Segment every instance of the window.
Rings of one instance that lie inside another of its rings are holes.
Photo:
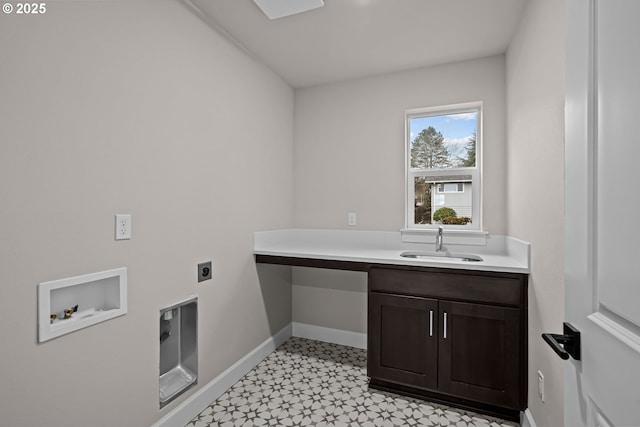
[[[454,183],[439,183],[437,188],[439,193],[457,193],[464,192],[464,184],[465,183],[461,182]]]
[[[407,228],[433,228],[439,226],[450,228],[479,230],[481,226],[480,219],[480,201],[481,189],[480,185],[481,147],[481,103],[470,103],[434,108],[411,110],[406,112],[407,216]]]

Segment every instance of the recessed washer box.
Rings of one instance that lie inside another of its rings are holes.
[[[187,300],[160,310],[159,332],[160,348],[159,397],[160,409],[166,405],[188,389],[197,383],[198,375],[197,319],[197,297],[193,297]]]
[[[127,314],[127,269],[124,267],[111,270],[41,283],[38,286],[38,341],[43,342],[110,319]]]

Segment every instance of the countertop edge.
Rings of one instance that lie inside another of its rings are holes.
[[[464,263],[453,261],[438,261],[406,259],[398,257],[398,259],[394,258],[346,256],[327,253],[325,254],[282,251],[271,251],[261,250],[259,251],[254,251],[254,255],[263,255],[273,257],[302,259],[364,264],[373,265],[389,265],[440,268],[507,273],[529,274],[529,270],[526,266],[510,265],[501,265],[483,262]],[[353,270],[361,271],[365,269],[358,268]]]

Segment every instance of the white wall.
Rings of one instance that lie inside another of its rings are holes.
[[[298,267],[294,267],[292,273],[292,317],[295,322],[365,334],[367,333],[367,273],[362,272]]]
[[[473,101],[484,101],[484,228],[492,234],[505,234],[505,172],[504,168],[505,136],[505,93],[504,56],[496,56],[487,58],[296,90],[295,95],[295,220],[297,227],[338,229],[347,228],[347,212],[357,212],[358,224],[355,229],[397,231],[405,226],[404,196],[405,110]]]
[[[301,228],[352,229],[398,231],[404,227],[405,152],[404,129],[405,110],[473,101],[484,101],[484,228],[494,234],[505,234],[505,148],[505,68],[504,55],[486,58],[295,90],[295,224]],[[356,332],[366,332],[366,281],[349,277],[347,272],[333,272],[331,278],[309,269],[298,269],[293,273],[294,321]],[[354,227],[347,227],[347,212],[357,212],[358,225]],[[349,318],[336,314],[346,305],[351,307]]]
[[[129,2],[48,2],[45,16],[0,15],[0,231],[0,426],[150,426],[196,390],[191,391],[160,411],[158,407],[159,309],[195,294],[199,295],[199,389],[291,320],[290,285],[260,287],[252,255],[253,231],[293,226],[293,90],[273,73],[240,52],[177,1],[157,0]],[[38,283],[123,266],[129,269],[128,315],[41,344],[37,344],[36,287]],[[114,241],[114,213],[132,213],[133,237],[130,241]],[[196,284],[196,263],[212,259],[214,280]]]
[[[529,288],[529,408],[538,426],[558,426],[563,424],[563,361],[541,340],[540,333],[560,330],[564,317],[564,241],[564,102],[565,8],[564,1],[550,0],[528,1],[522,21],[507,53],[507,91],[508,155],[507,159],[508,183],[507,191],[508,235],[531,242],[531,270]],[[544,374],[546,394],[544,404],[538,397],[537,370]]]

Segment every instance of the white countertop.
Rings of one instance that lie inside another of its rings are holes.
[[[431,267],[529,274],[529,243],[506,236],[488,236],[485,246],[457,245],[447,244],[447,234],[445,230],[443,250],[458,253],[479,255],[484,261],[469,262],[458,259],[438,258],[418,259],[401,257],[400,254],[405,251],[434,251],[436,245],[428,243],[402,243],[401,232],[333,230],[286,229],[282,230],[259,232],[254,233],[254,254],[287,257],[339,261]]]

